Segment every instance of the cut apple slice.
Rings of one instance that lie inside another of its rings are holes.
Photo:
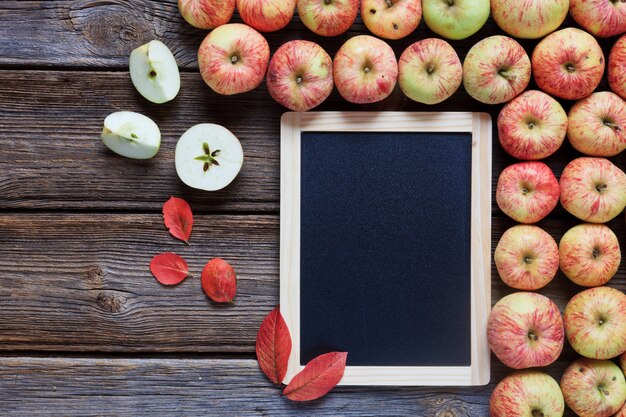
[[[149,159],[156,155],[160,147],[161,139],[160,131],[156,123],[149,118],[141,114],[128,111],[119,111],[111,114],[105,118],[101,137],[104,144],[112,151],[122,156],[135,159]]]
[[[129,63],[130,76],[133,84],[140,94],[149,101],[160,104],[171,100],[176,97],[180,89],[180,75],[176,61],[172,53],[165,44],[157,40],[154,40],[135,49],[131,53]]]
[[[239,172],[243,163],[243,151],[239,140],[227,129],[220,125],[207,123],[193,126],[182,135],[177,144],[175,154],[175,163],[178,176],[185,184],[193,188],[211,191],[222,189],[231,183]]]

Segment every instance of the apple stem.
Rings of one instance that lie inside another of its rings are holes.
[[[235,55],[233,56],[231,56],[231,63],[233,64],[237,63],[238,59],[239,58]]]
[[[567,65],[566,63],[566,68],[569,73],[573,73],[576,72],[576,69],[574,65],[570,63],[568,63]]]
[[[539,339],[538,336],[531,332],[528,333],[528,338],[534,341],[537,341]]]
[[[430,74],[432,74],[435,69],[435,66],[432,62],[427,69],[427,73]]]
[[[525,263],[528,264],[532,264],[533,262],[532,258],[528,257],[525,257],[524,260]]]
[[[330,5],[331,4],[331,0],[324,0],[324,2],[326,5]]]
[[[606,121],[603,121],[604,125],[605,125],[615,130],[615,131],[619,131],[621,130],[620,126],[615,123],[608,120],[604,120]]]
[[[296,81],[297,85],[298,84],[302,83],[302,77],[298,76],[295,81]]]
[[[534,128],[535,124],[533,122],[529,122],[528,124],[528,128],[531,130]]]
[[[508,73],[507,70],[502,69],[504,70],[498,70],[499,75],[506,79],[508,81],[513,81],[517,78],[516,75]]]
[[[595,187],[598,192],[601,193],[605,190],[606,190],[607,186],[606,184],[598,184],[600,185],[596,185],[596,187]]]
[[[533,409],[531,413],[532,417],[544,417],[544,413],[541,410]]]
[[[592,252],[592,254],[593,258],[597,258],[600,255],[599,250],[594,248]]]
[[[385,0],[386,5],[390,8],[393,6],[392,0]]]
[[[447,0],[448,7],[449,6],[453,6],[454,4],[454,0]]]

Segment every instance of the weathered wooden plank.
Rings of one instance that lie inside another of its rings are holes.
[[[454,388],[414,387],[410,388],[392,387],[338,387],[321,399],[306,403],[294,403],[280,395],[280,389],[274,386],[264,377],[254,360],[223,359],[101,359],[79,358],[34,358],[0,357],[0,408],[9,414],[22,416],[65,415],[96,416],[105,415],[128,416],[173,415],[248,416],[417,416],[440,417],[487,417],[489,398],[495,384],[511,371],[499,364],[494,365],[490,384],[483,387]],[[568,361],[559,361],[546,370],[558,380],[567,365]],[[565,416],[575,416],[569,409]]]
[[[263,318],[278,303],[279,231],[278,216],[236,216],[196,215],[190,248],[168,236],[159,214],[32,214],[12,213],[0,216],[0,350],[114,351],[121,352],[253,352],[256,333]],[[221,257],[232,263],[238,274],[238,294],[234,305],[217,305],[208,300],[200,288],[199,275],[204,264],[213,257]],[[172,288],[160,286],[150,274],[148,266],[153,254],[171,250],[186,258],[195,276]],[[562,309],[570,297],[580,289],[560,274],[541,292],[553,299]],[[550,220],[539,223],[558,239],[575,221]],[[492,266],[492,302],[513,291],[503,284]],[[493,222],[492,250],[505,229],[514,223],[496,218]],[[609,224],[619,237],[622,248],[626,248],[626,227],[622,216]],[[610,284],[626,291],[626,260]]]

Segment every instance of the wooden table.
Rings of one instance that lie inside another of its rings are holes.
[[[25,1],[0,1],[0,405],[3,415],[199,415],[332,416],[401,415],[451,417],[488,415],[488,400],[495,383],[511,371],[494,358],[490,385],[480,388],[338,388],[321,400],[298,405],[282,397],[258,369],[254,352],[255,335],[264,316],[278,303],[279,167],[279,117],[285,109],[272,101],[264,85],[250,93],[229,97],[216,95],[205,86],[197,70],[196,51],[205,33],[186,24],[179,16],[175,0],[87,0]],[[187,128],[202,121],[223,124],[240,138],[247,158],[238,179],[225,190],[213,193],[191,190],[178,181],[173,164],[175,142]],[[212,304],[201,291],[198,276],[174,288],[160,287],[147,268],[154,254],[172,250],[186,257],[193,271],[199,271],[210,258],[219,256],[231,261],[239,275],[239,291],[234,306]],[[129,51],[156,37],[171,47],[182,70],[182,90],[173,103],[152,105],[135,92],[127,72]],[[164,142],[156,159],[136,162],[112,154],[98,140],[104,117],[115,110],[136,110],[153,118],[161,128]],[[441,105],[429,107],[412,102],[398,90],[382,103],[361,106],[348,104],[335,92],[318,110],[487,111],[495,119],[501,106],[483,106],[469,97],[462,89]],[[172,194],[189,200],[196,220],[190,248],[169,237],[162,223],[161,206]],[[367,32],[359,19],[345,35],[327,40],[311,33],[295,18],[285,30],[266,35],[272,51],[289,39],[317,40],[332,56],[348,37]],[[561,308],[579,289],[560,274],[541,292],[555,300]],[[560,207],[540,224],[557,239],[577,221]],[[462,58],[478,39],[501,32],[491,19],[478,35],[452,44]],[[567,143],[547,162],[557,175],[577,154]],[[504,230],[514,224],[493,203],[493,248]],[[493,186],[501,169],[514,162],[494,140]],[[390,42],[398,56],[412,41],[432,36],[423,23],[408,39]],[[576,354],[567,346],[558,362],[547,370],[557,379]],[[493,303],[509,292],[493,268]],[[626,249],[624,215],[609,223]],[[610,284],[626,290],[626,261]],[[625,170],[626,156],[624,152],[611,160]],[[614,39],[602,42],[606,54]],[[529,53],[536,41],[523,41]],[[605,80],[599,90],[609,89]]]

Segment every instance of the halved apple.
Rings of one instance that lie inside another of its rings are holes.
[[[130,76],[133,84],[140,94],[149,101],[159,104],[169,101],[176,97],[180,89],[180,73],[175,59],[172,53],[165,44],[157,40],[154,40],[135,49],[131,53],[129,63]]]
[[[187,185],[194,188],[210,191],[220,190],[230,184],[238,174],[243,163],[243,151],[239,140],[227,129],[220,125],[206,123],[193,126],[182,135],[177,144],[175,154],[175,164],[177,173],[180,179]]]
[[[128,111],[120,111],[111,114],[105,118],[101,138],[104,144],[112,151],[122,156],[135,159],[149,159],[156,155],[160,147],[161,139],[160,131],[156,123],[149,118],[141,114]]]

